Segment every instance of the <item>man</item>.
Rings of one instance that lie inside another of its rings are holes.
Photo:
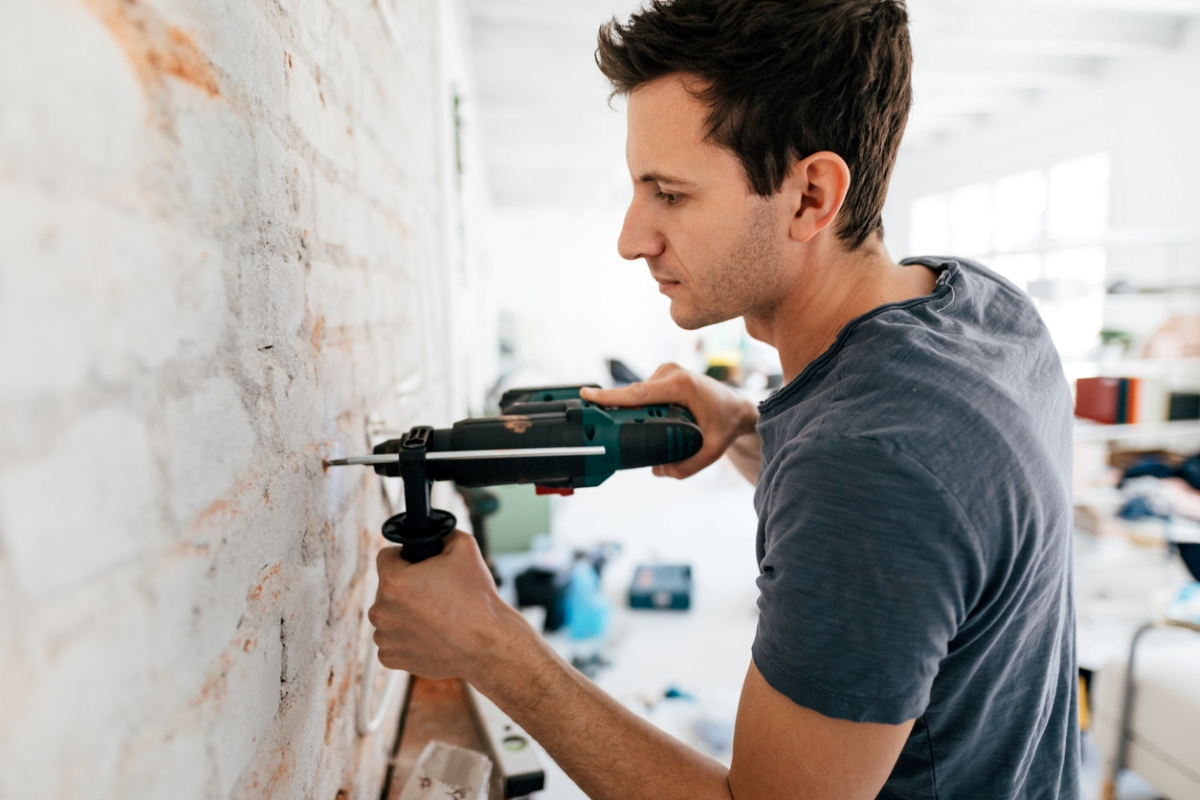
[[[880,213],[910,103],[910,52],[903,0],[656,0],[625,24],[602,27],[597,63],[628,102],[627,159],[635,191],[617,246],[626,259],[645,259],[678,324],[690,329],[742,316],[749,334],[778,348],[787,384],[757,409],[718,384],[667,365],[644,384],[587,395],[601,404],[677,403],[690,408],[704,431],[704,449],[688,462],[657,469],[662,474],[685,478],[727,453],[757,486],[760,621],[739,708],[729,770],[647,725],[563,662],[497,595],[472,538],[456,532],[442,556],[409,566],[390,549],[379,554],[380,591],[371,613],[383,663],[429,677],[462,676],[494,700],[535,737],[592,798],[859,798],[1077,798],[1077,727],[1070,565],[1070,398],[1056,352],[1028,297],[978,264],[944,257],[893,264],[883,246]]]

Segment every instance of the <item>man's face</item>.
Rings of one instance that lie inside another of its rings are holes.
[[[644,258],[662,293],[671,298],[671,318],[684,329],[694,329],[736,317],[769,315],[782,299],[787,276],[782,255],[791,217],[774,198],[762,198],[751,191],[739,159],[729,150],[705,141],[707,107],[688,92],[681,76],[669,76],[636,89],[628,99],[627,159],[635,190],[618,243],[619,254],[628,259]]]

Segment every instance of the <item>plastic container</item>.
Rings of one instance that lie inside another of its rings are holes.
[[[588,639],[602,636],[608,629],[611,607],[609,600],[601,592],[597,572],[589,562],[581,560],[572,568],[570,583],[566,592],[565,613],[568,632],[572,639]]]

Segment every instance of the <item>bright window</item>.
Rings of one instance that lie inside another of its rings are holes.
[[[992,186],[986,182],[953,190],[949,195],[950,253],[979,257],[992,251],[991,245],[993,225],[993,195]]]
[[[1097,154],[1003,177],[993,182],[978,183],[923,197],[912,204],[910,220],[910,248],[917,255],[955,255],[978,259],[1032,296],[1063,355],[1081,356],[1098,344],[1103,315],[1106,252],[1102,241],[1107,227],[1110,166],[1108,154]]]
[[[994,222],[995,236],[994,243],[996,251],[1005,251],[1033,244],[1042,238],[1047,202],[1047,181],[1045,173],[1038,169],[1010,176],[996,181],[994,187]]]
[[[1108,212],[1109,158],[1102,154],[1057,164],[1049,169],[1050,198],[1046,232],[1051,239],[1062,240],[1096,239],[1103,236],[1107,222]]]
[[[934,255],[948,254],[949,250],[949,211],[946,195],[938,194],[916,200],[911,209],[911,220],[910,243],[913,252]]]

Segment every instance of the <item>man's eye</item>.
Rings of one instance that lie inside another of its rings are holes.
[[[673,205],[679,202],[682,196],[678,194],[666,193],[660,191],[656,193],[656,197],[666,201],[668,205]]]

